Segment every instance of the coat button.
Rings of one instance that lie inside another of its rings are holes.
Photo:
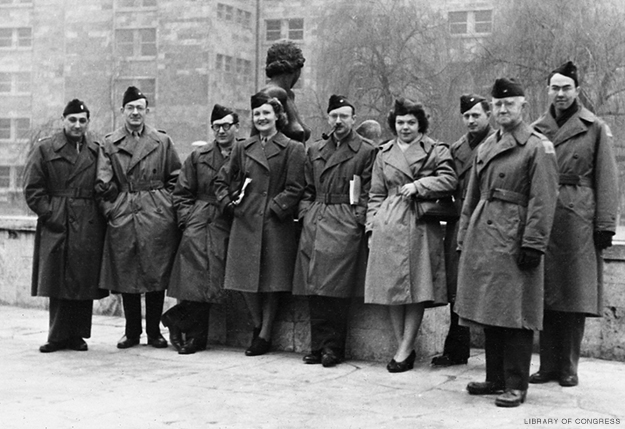
[[[569,207],[572,208],[574,207],[574,204],[573,203],[569,203]]]
[[[262,195],[262,196],[266,196],[267,194],[267,192],[263,192]]]
[[[505,176],[505,173],[501,172],[503,173],[499,173],[499,177],[502,178],[506,177]]]
[[[489,225],[491,225],[493,223],[492,220],[489,219],[489,221],[488,219],[486,223]]]
[[[579,157],[579,156],[577,153],[573,155],[574,160],[575,159],[578,159]]]

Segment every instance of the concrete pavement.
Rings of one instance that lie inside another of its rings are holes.
[[[580,386],[564,389],[555,383],[530,387],[526,403],[515,410],[494,407],[494,396],[477,397],[468,395],[464,388],[469,381],[484,379],[484,352],[475,349],[468,365],[436,369],[423,362],[407,373],[389,375],[384,364],[351,360],[334,368],[304,365],[299,354],[274,352],[258,357],[245,357],[242,350],[211,345],[209,350],[186,356],[179,355],[171,348],[157,349],[143,345],[120,351],[114,346],[123,333],[124,319],[104,316],[95,316],[88,352],[61,351],[49,354],[41,354],[37,348],[46,341],[48,318],[46,311],[0,306],[0,428],[54,429],[83,428],[123,429],[268,428],[559,428],[625,428],[625,363],[583,358],[580,364]],[[532,370],[537,369],[538,356],[533,356]]]

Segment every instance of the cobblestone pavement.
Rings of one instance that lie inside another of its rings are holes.
[[[519,408],[504,409],[494,406],[494,396],[469,396],[464,388],[470,380],[484,380],[484,352],[475,349],[468,365],[439,369],[431,368],[427,362],[420,362],[414,370],[400,374],[389,374],[383,364],[351,360],[334,368],[304,365],[299,354],[274,352],[258,357],[246,357],[240,349],[212,346],[209,350],[186,356],[178,355],[172,348],[156,349],[143,345],[120,351],[114,346],[123,332],[123,318],[95,316],[88,352],[61,351],[42,355],[37,348],[46,341],[48,316],[46,311],[0,306],[0,428],[53,429],[88,428],[92,429],[227,428],[484,428],[612,428],[625,427],[625,363],[583,358],[580,364],[580,386],[564,389],[555,383],[530,387],[526,403]],[[531,370],[537,369],[538,358],[535,354]]]

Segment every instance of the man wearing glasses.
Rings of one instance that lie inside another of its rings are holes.
[[[216,200],[214,181],[222,165],[229,159],[239,126],[238,114],[229,108],[216,104],[212,112],[211,119],[215,140],[197,149],[186,159],[173,194],[174,204],[176,209],[178,224],[183,233],[174,264],[167,294],[181,301],[162,315],[162,322],[169,329],[170,341],[180,354],[191,354],[206,348],[208,333],[209,312],[211,303],[219,303],[223,297],[223,288],[227,247],[232,217],[222,213]]]
[[[96,169],[99,144],[88,132],[90,113],[84,102],[74,99],[68,103],[63,112],[63,130],[48,138],[41,139],[31,152],[27,165],[24,191],[27,204],[38,216],[33,263],[32,296],[49,296],[49,331],[47,343],[39,348],[43,354],[65,349],[87,352],[88,346],[83,338],[90,338],[93,301],[109,294],[98,288],[98,281],[106,222],[99,212],[93,193],[96,177]]]
[[[106,137],[98,159],[98,173],[96,190],[102,198],[101,209],[108,222],[100,280],[101,288],[121,293],[126,323],[125,334],[117,344],[117,348],[124,349],[138,345],[142,331],[141,310],[141,294],[145,293],[147,344],[157,348],[167,348],[167,342],[160,333],[160,321],[165,293],[179,240],[179,236],[172,196],[181,165],[172,141],[163,131],[158,131],[145,123],[146,116],[149,112],[147,98],[138,88],[131,86],[124,93],[121,111],[124,119],[124,124]]]

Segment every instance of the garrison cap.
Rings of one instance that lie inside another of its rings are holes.
[[[519,96],[524,96],[525,94],[521,83],[513,78],[497,78],[491,92],[492,98],[503,98]]]
[[[77,99],[72,99],[66,106],[63,112],[63,117],[66,117],[67,115],[79,113],[86,113],[88,119],[90,116],[90,112],[85,103]]]
[[[267,103],[271,100],[272,97],[263,92],[259,92],[251,96],[251,108],[254,109],[259,107]]]
[[[123,96],[122,107],[131,102],[140,99],[145,99],[146,101],[146,106],[148,101],[146,96],[137,88],[135,86],[131,86],[126,89],[126,90]]]
[[[219,104],[215,104],[211,114],[211,118],[210,119],[211,123],[215,121],[219,120],[229,115],[231,115],[235,113],[233,110],[227,107],[223,106]]]
[[[485,100],[485,98],[475,94],[463,94],[460,98],[460,109],[461,115],[472,108],[477,104]]]
[[[353,112],[355,113],[355,107],[348,101],[346,97],[339,95],[334,94],[330,96],[329,101],[327,112],[328,113],[329,113],[333,110],[346,106],[350,106],[351,107]]]
[[[553,75],[558,74],[568,77],[574,80],[576,86],[579,86],[577,68],[572,61],[568,61],[555,69],[551,72],[548,79],[548,84],[553,76]]]

